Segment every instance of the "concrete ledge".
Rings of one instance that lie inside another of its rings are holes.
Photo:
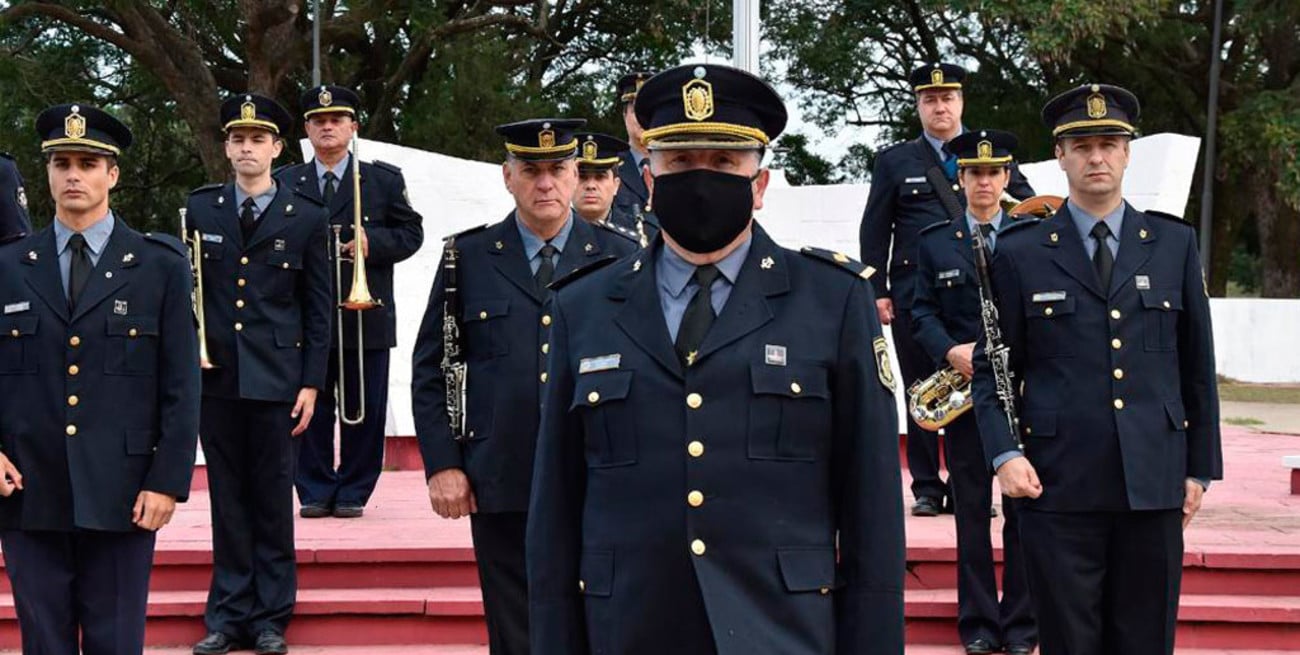
[[[1291,470],[1290,490],[1292,495],[1300,495],[1300,455],[1292,455],[1282,457],[1283,466]]]

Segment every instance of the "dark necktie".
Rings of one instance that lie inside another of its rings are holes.
[[[555,269],[552,258],[558,251],[553,245],[547,243],[539,250],[540,262],[538,268],[534,275],[539,291],[546,293],[546,287],[553,281]]]
[[[79,233],[75,233],[70,237],[67,245],[71,252],[71,257],[68,286],[69,304],[70,309],[75,309],[77,302],[81,296],[90,278],[93,266],[88,249],[88,245],[83,235]]]
[[[1107,239],[1112,233],[1106,221],[1098,221],[1091,230],[1091,234],[1098,244],[1093,258],[1093,262],[1104,291],[1109,290],[1110,286],[1114,263],[1114,257],[1107,243]]]
[[[254,213],[255,203],[253,198],[249,197],[241,204],[240,224],[242,235],[245,242],[249,240],[255,231],[257,224],[256,218]]]
[[[327,171],[324,176],[323,200],[326,206],[330,206],[336,193],[336,187],[338,179],[332,171]]]
[[[993,245],[990,239],[990,235],[994,233],[994,226],[990,223],[980,223],[978,227],[983,239],[986,249],[991,253],[993,250]]]
[[[688,367],[694,363],[698,352],[715,318],[712,302],[711,286],[721,272],[713,264],[696,267],[693,278],[699,289],[686,308],[679,328],[675,346],[681,362]]]
[[[945,144],[942,149],[945,156],[942,165],[946,178],[951,182],[955,182],[957,178],[957,158],[954,154],[950,152]]]

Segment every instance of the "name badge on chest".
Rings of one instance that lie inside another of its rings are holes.
[[[23,301],[21,302],[12,303],[4,305],[4,313],[5,315],[27,311],[30,309],[30,301]]]
[[[1032,302],[1039,303],[1058,302],[1066,299],[1067,295],[1066,291],[1048,291],[1046,292],[1037,292],[1032,295]]]
[[[222,235],[216,234],[202,233],[202,241],[207,242],[219,244],[224,242],[224,238]]]
[[[616,353],[580,359],[579,374],[585,374],[609,370],[614,370],[619,368],[621,360],[621,354]]]
[[[937,279],[941,281],[954,279],[960,277],[960,269],[952,269],[948,270],[942,271],[937,274]]]

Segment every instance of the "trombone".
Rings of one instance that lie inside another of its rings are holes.
[[[216,368],[210,357],[206,339],[202,267],[202,233],[196,229],[191,236],[187,228],[187,208],[179,208],[180,232],[181,240],[186,244],[189,250],[189,261],[193,280],[191,297],[193,312],[196,318],[197,326],[197,336],[199,345],[200,369],[211,369]]]
[[[338,372],[335,391],[341,422],[347,425],[359,425],[365,420],[364,330],[361,312],[381,306],[382,302],[371,295],[365,265],[365,256],[361,241],[363,231],[360,180],[359,138],[354,133],[352,141],[353,224],[353,251],[351,259],[345,260],[342,255],[341,225],[332,225],[335,269],[336,319],[337,330]],[[356,350],[359,404],[356,414],[349,417],[346,408],[346,384],[343,324],[345,311],[356,311]],[[351,261],[353,265],[351,287],[346,299],[342,294],[342,265],[343,261]]]

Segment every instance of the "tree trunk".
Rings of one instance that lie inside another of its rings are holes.
[[[1268,298],[1294,298],[1300,296],[1300,254],[1297,254],[1296,244],[1300,243],[1300,212],[1279,197],[1275,180],[1263,175],[1259,180],[1260,192],[1255,198],[1256,213],[1260,239],[1262,268],[1261,296]]]

